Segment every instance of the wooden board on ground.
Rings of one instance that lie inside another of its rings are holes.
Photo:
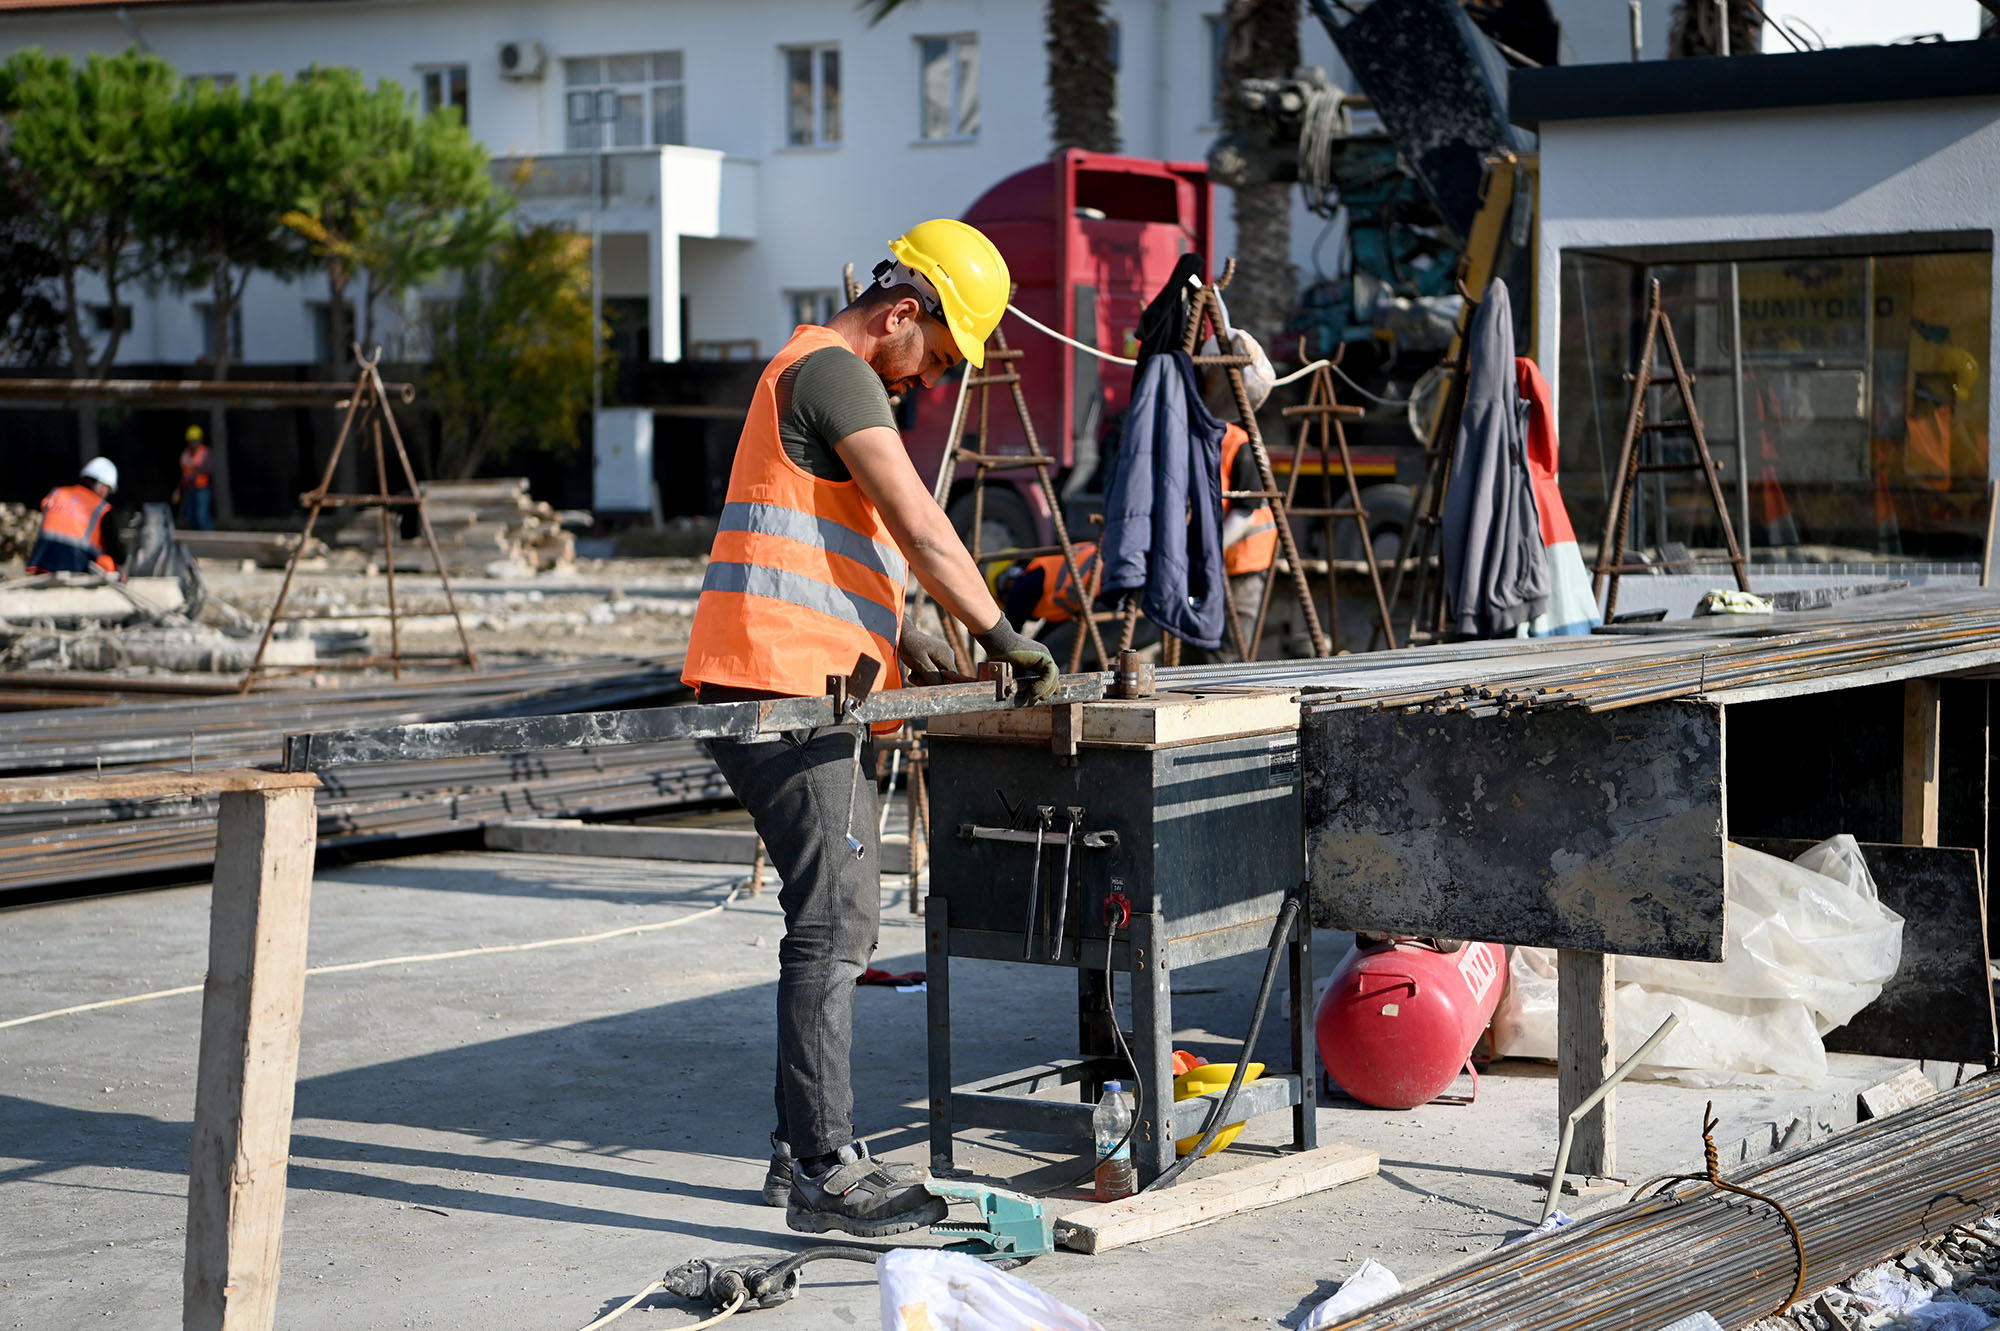
[[[1094,1255],[1203,1225],[1242,1213],[1291,1200],[1374,1175],[1379,1169],[1379,1153],[1338,1143],[1298,1154],[1285,1154],[1239,1168],[1113,1202],[1096,1204],[1058,1218],[1054,1226],[1058,1246]]]
[[[1079,745],[1157,747],[1297,728],[1299,711],[1294,691],[1262,689],[1162,693],[1147,699],[1082,703],[1080,724],[1075,736]],[[1045,744],[1051,739],[1053,708],[1036,707],[934,718],[927,724],[930,734],[1008,742]]]
[[[1992,990],[1981,904],[1982,886],[1978,851],[1971,849],[1861,843],[1860,848],[1882,904],[1904,917],[1899,968],[1878,997],[1846,1023],[1823,1036],[1828,1051],[1984,1064],[1996,1046]],[[1815,843],[1801,839],[1745,837],[1740,844],[1790,861]]]
[[[1598,713],[1569,710],[1510,717],[1305,708],[1300,733],[1306,837],[1314,923],[1330,927],[1705,961],[1721,960],[1723,948],[1724,733],[1721,708],[1699,703],[1669,701]]]

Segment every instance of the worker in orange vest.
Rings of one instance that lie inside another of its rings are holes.
[[[84,466],[76,483],[52,490],[42,501],[40,527],[27,563],[27,573],[83,572],[94,568],[106,574],[117,574],[117,564],[106,551],[104,523],[111,507],[109,499],[118,486],[117,466],[105,457],[90,459]]]
[[[863,655],[881,664],[883,686],[899,685],[899,658],[921,679],[934,681],[952,662],[946,645],[902,623],[906,581],[911,572],[940,607],[970,629],[990,659],[1009,662],[1037,700],[1055,692],[1059,674],[1051,654],[1012,629],[905,449],[891,413],[888,394],[931,384],[962,361],[983,368],[986,341],[1006,309],[1011,283],[1004,259],[984,234],[957,220],[932,220],[893,240],[871,286],[824,326],[800,326],[760,375],[737,448],[720,520],[691,627],[683,676],[704,703],[823,695],[828,675],[846,675]],[[777,1003],[777,1126],[762,1195],[798,1230],[881,1237],[942,1221],[947,1205],[926,1190],[922,1168],[876,1162],[854,1135],[851,1060],[854,987],[878,939],[880,869],[872,756],[853,728],[839,726],[758,739],[709,741],[707,748],[754,821],[783,884]]]
[[[184,446],[179,459],[180,477],[176,493],[181,527],[188,530],[208,531],[213,529],[211,453],[200,426],[191,424],[186,429]]]
[[[1082,596],[1076,589],[1064,555],[1060,552],[1018,560],[995,560],[986,565],[987,584],[1017,630],[1032,620],[1052,626],[1068,622],[1082,612]],[[1095,542],[1078,542],[1073,547],[1077,564],[1086,587],[1094,580],[1098,548]]]
[[[1247,644],[1253,630],[1268,571],[1274,563],[1278,542],[1274,512],[1266,500],[1254,498],[1224,498],[1221,529],[1224,568],[1229,582],[1230,598]],[[1238,410],[1224,368],[1210,366],[1204,380],[1204,398],[1216,418],[1226,423],[1221,448],[1221,489],[1224,494],[1264,491],[1265,487],[1244,427],[1238,423]],[[1241,368],[1251,412],[1259,411],[1272,390],[1275,373],[1260,344],[1248,332],[1238,329],[1232,332],[1233,353],[1252,357],[1252,364]],[[1235,660],[1233,635],[1225,635],[1223,647],[1213,656],[1217,659]],[[1214,354],[1217,342],[1211,337],[1204,346],[1204,354]]]

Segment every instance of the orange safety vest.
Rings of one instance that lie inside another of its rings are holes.
[[[1060,624],[1076,617],[1082,610],[1082,597],[1073,586],[1066,561],[1060,552],[1027,560],[1020,577],[1039,569],[1042,574],[1042,592],[1030,617],[1050,624]],[[1091,580],[1097,562],[1098,546],[1090,542],[1079,542],[1074,547],[1078,567],[1086,584]]]
[[[738,443],[718,529],[694,614],[682,680],[794,696],[823,695],[828,675],[849,673],[863,653],[884,664],[880,688],[900,686],[898,644],[908,565],[883,519],[857,482],[816,478],[786,455],[780,439],[776,386],[785,368],[814,351],[848,344],[824,326],[800,326],[761,375]],[[899,722],[877,723],[878,733],[894,731]]]
[[[1252,525],[1246,533],[1224,551],[1224,570],[1228,576],[1262,572],[1270,568],[1274,560],[1278,543],[1274,514],[1267,503],[1252,512]],[[1237,453],[1248,440],[1247,432],[1238,424],[1226,424],[1221,449],[1222,489],[1227,492]]]
[[[189,448],[185,448],[180,456],[180,488],[184,491],[203,489],[210,487],[211,479],[208,468],[209,448],[205,443],[199,443]]]
[[[41,503],[42,519],[35,550],[31,553],[28,572],[54,572],[77,571],[93,566],[107,573],[117,572],[115,562],[102,550],[102,524],[111,506],[93,490],[84,484],[73,484],[52,490]]]

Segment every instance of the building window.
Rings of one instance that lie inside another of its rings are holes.
[[[837,46],[782,47],[785,65],[787,142],[789,146],[837,145],[841,139],[841,86],[840,53]]]
[[[1210,123],[1220,123],[1224,118],[1223,109],[1225,90],[1227,83],[1226,56],[1228,33],[1228,20],[1225,14],[1203,16],[1208,45]]]
[[[306,304],[311,328],[313,363],[328,363],[332,361],[333,336],[331,326],[332,307],[329,301],[308,301]],[[344,336],[351,341],[359,337],[359,326],[354,308],[350,304]]]
[[[979,94],[979,52],[977,35],[918,38],[920,98],[920,138],[924,140],[975,139],[980,129]]]
[[[197,302],[193,306],[199,332],[200,357],[212,361],[216,358],[213,307],[213,302]],[[240,360],[243,355],[243,309],[239,304],[230,312],[228,338],[230,358]]]
[[[680,144],[686,142],[682,51],[564,59],[564,73],[567,96],[567,148],[574,149]]]
[[[1805,545],[1834,551],[1836,562],[1975,559],[1984,547],[1992,260],[1988,253],[1933,252],[1738,261],[1641,263],[1574,253],[1563,254],[1558,412],[1564,492],[1579,533],[1600,531],[1627,416],[1635,333],[1643,323],[1648,282],[1656,277],[1688,370],[1696,376],[1696,403],[1737,534],[1758,552]],[[1642,551],[1678,543],[1710,561],[1723,545],[1706,485],[1697,472],[1642,475],[1630,527],[1630,546]],[[1670,431],[1647,436],[1648,462],[1680,463],[1693,457],[1690,437]],[[1648,419],[1683,420],[1676,389],[1653,388]],[[1729,304],[1734,285],[1742,337],[1741,357],[1734,354]],[[1736,429],[1739,383],[1743,429]]]
[[[792,325],[825,325],[842,306],[838,292],[832,289],[786,290],[783,298]]]
[[[114,311],[110,304],[93,304],[87,307],[94,333],[109,334],[115,329],[120,334],[130,333],[133,325],[132,307],[120,303]]]
[[[467,68],[464,64],[423,68],[418,71],[421,82],[421,109],[426,115],[448,106],[458,111],[461,124],[469,124]]]

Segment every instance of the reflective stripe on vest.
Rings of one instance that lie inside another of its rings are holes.
[[[825,348],[847,348],[841,336],[821,327],[801,326],[760,375],[737,447],[724,506],[694,616],[683,674],[684,681],[798,696],[821,695],[827,675],[852,671],[859,655],[871,655],[886,667],[879,688],[901,683],[897,647],[908,566],[885,522],[857,483],[814,477],[785,454],[779,435],[777,387],[784,370],[806,355]]]
[[[896,612],[866,597],[801,574],[755,564],[710,561],[702,585],[703,594],[712,591],[760,597],[782,602],[845,621],[887,641],[894,643],[900,634]]]
[[[1066,559],[1059,553],[1029,560],[1025,572],[1039,569],[1043,576],[1043,590],[1031,617],[1050,624],[1060,624],[1077,616],[1082,610],[1082,598],[1073,587]],[[1088,542],[1075,544],[1078,568],[1087,587],[1091,580],[1097,560],[1097,544]]]
[[[718,524],[718,532],[743,532],[777,536],[815,546],[860,563],[898,584],[906,582],[907,565],[894,544],[878,541],[831,518],[765,503],[726,503]]]
[[[70,485],[51,491],[41,505],[43,517],[38,539],[80,551],[87,557],[87,562],[109,571],[115,570],[115,565],[101,549],[101,524],[111,506],[92,490],[82,485]]]

